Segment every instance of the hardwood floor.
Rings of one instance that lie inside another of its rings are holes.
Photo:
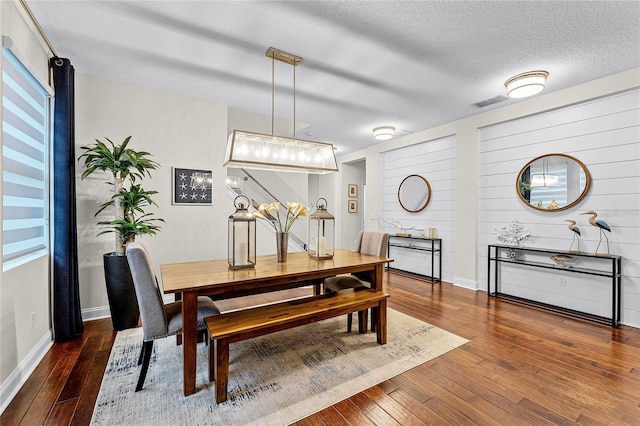
[[[586,323],[488,298],[484,292],[475,292],[447,284],[430,284],[393,274],[385,274],[386,288],[391,295],[388,306],[471,340],[465,345],[298,422],[297,426],[316,425],[372,425],[456,424],[503,425],[533,424],[640,425],[640,330],[624,326],[616,329]],[[84,336],[76,341],[54,345],[0,418],[1,425],[88,424],[115,335],[109,319],[87,322]],[[242,303],[265,303],[278,294],[218,302],[222,310],[240,307]],[[301,290],[291,290],[286,294],[294,294]]]

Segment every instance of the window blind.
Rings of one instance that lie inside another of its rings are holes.
[[[3,47],[2,85],[3,179],[3,243],[2,247],[3,269],[9,269],[12,264],[34,254],[46,253],[48,245],[48,190],[47,143],[49,136],[49,94],[10,50]]]

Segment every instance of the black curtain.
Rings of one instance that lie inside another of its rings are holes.
[[[74,339],[82,335],[84,327],[82,322],[79,289],[76,222],[75,154],[74,93],[74,69],[69,60],[64,58],[52,57],[49,63],[52,69],[55,93],[55,101],[53,135],[53,224],[54,233],[53,240],[53,320],[54,338],[57,343]]]

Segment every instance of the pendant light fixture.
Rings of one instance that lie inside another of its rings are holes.
[[[547,160],[543,160],[542,173],[534,174],[531,177],[531,181],[530,188],[540,188],[555,187],[559,186],[559,176],[548,173],[548,165]]]
[[[559,177],[555,175],[543,174],[537,174],[532,176],[530,188],[542,188],[559,186]]]
[[[252,169],[297,172],[304,172],[314,174],[324,174],[338,171],[337,162],[334,149],[332,144],[295,139],[296,118],[295,113],[295,69],[302,62],[302,58],[271,47],[266,51],[266,56],[272,58],[272,129],[270,135],[260,133],[234,130],[229,137],[227,145],[224,166]],[[274,135],[274,100],[275,90],[274,77],[275,59],[293,66],[293,139]]]

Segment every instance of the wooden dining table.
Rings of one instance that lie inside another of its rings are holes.
[[[276,255],[257,256],[255,268],[239,270],[230,270],[227,259],[222,259],[166,264],[161,265],[162,284],[165,293],[178,295],[182,300],[183,338],[183,375],[185,396],[196,392],[197,317],[197,296],[206,295],[218,300],[289,289],[311,285],[313,289],[313,294],[320,294],[323,278],[357,272],[368,274],[372,288],[382,290],[384,264],[394,260],[388,258],[368,255],[336,248],[333,259],[319,260],[312,258],[305,252],[288,253],[287,262],[278,262]]]

